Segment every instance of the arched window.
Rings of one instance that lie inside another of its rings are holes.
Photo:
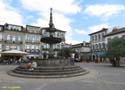
[[[104,35],[106,34],[102,33],[102,41],[104,41]]]
[[[105,43],[102,43],[103,47],[104,49],[105,47]]]
[[[98,34],[98,41],[102,40],[101,39],[100,34]]]
[[[96,44],[96,49],[98,49],[98,44]]]
[[[95,42],[97,42],[97,36],[95,34]]]
[[[101,43],[99,43],[99,49],[101,49]]]

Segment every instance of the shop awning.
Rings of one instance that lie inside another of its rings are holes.
[[[13,56],[18,55],[27,55],[28,53],[23,51],[15,50],[10,50],[8,51],[4,51],[0,53],[3,55],[15,55]]]

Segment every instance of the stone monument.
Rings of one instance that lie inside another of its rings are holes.
[[[18,77],[33,78],[58,78],[71,77],[83,75],[88,73],[88,71],[80,67],[70,63],[70,60],[64,59],[54,59],[54,54],[53,45],[61,42],[65,37],[59,37],[54,34],[59,31],[61,30],[56,29],[53,23],[52,11],[52,7],[50,10],[50,16],[49,27],[42,28],[42,30],[44,30],[48,33],[46,37],[46,35],[41,35],[41,39],[40,41],[44,43],[49,44],[50,48],[49,49],[49,55],[48,59],[42,60],[42,59],[38,62],[36,63],[38,63],[37,67],[33,68],[32,67],[28,68],[26,67],[28,66],[25,66],[29,64],[24,65],[21,65],[16,68],[15,69],[8,72],[8,74],[14,76]],[[31,68],[33,69],[30,69]]]

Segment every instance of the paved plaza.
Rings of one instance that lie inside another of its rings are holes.
[[[12,66],[13,65],[0,65],[0,90],[125,90],[125,66],[124,66],[117,68],[111,67],[111,65],[109,64],[105,64],[85,63],[77,63],[75,64],[79,65],[84,68],[88,69],[90,72],[89,74],[82,76],[68,78],[52,79],[38,79],[24,78],[20,78],[7,75],[7,73],[6,72],[17,67],[16,65]]]

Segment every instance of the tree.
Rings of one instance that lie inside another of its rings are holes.
[[[108,46],[107,55],[110,59],[111,62],[113,66],[115,66],[119,67],[120,65],[120,57],[124,57],[125,55],[125,38],[115,38],[113,39],[108,42]]]
[[[58,55],[64,58],[65,57],[66,58],[70,57],[71,53],[75,53],[75,50],[71,48],[64,48],[62,49],[61,49]]]

